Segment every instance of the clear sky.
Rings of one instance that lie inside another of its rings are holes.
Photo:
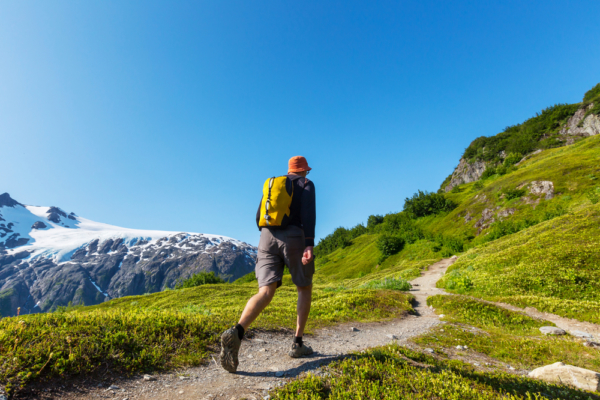
[[[458,163],[459,157],[474,137],[496,134],[506,126],[522,122],[550,104],[581,102],[584,92],[600,81],[600,1],[589,1],[257,1],[27,1],[7,0],[0,2],[0,193],[8,192],[21,203],[59,207],[89,219],[127,227],[222,234],[257,244],[259,235],[254,219],[265,178],[285,173],[289,156],[307,156],[317,193],[317,237],[323,237],[339,226],[349,227],[365,221],[369,215],[401,211],[404,199],[418,189],[434,191]]]

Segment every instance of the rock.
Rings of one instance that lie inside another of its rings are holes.
[[[434,349],[429,348],[425,348],[424,351],[429,353],[433,353],[435,352]]]
[[[444,318],[445,315],[444,314],[440,314],[439,317],[440,318]]]
[[[466,348],[466,346],[457,345],[456,348],[458,350],[465,350]]]
[[[179,379],[182,380],[189,380],[190,378],[186,376],[179,376]]]
[[[567,365],[561,362],[552,364],[535,369],[529,373],[530,377],[554,383],[560,383],[574,386],[583,390],[596,391],[600,391],[600,374],[594,371],[570,365]]]
[[[146,381],[155,381],[156,379],[155,377],[147,374],[145,374],[143,378]]]
[[[48,226],[41,221],[37,221],[32,225],[31,229],[44,229]]]
[[[481,365],[477,362],[474,362],[473,365],[475,366],[479,366]]]
[[[387,334],[386,337],[390,339],[395,340],[399,338],[395,335],[391,334]]]
[[[20,203],[13,199],[12,199],[8,193],[4,193],[0,195],[0,208],[3,207],[14,207],[17,205],[21,205]]]
[[[353,332],[356,332],[360,330],[356,329],[358,328],[352,327],[349,329]]]
[[[548,326],[544,326],[544,327],[539,328],[540,332],[544,334],[545,335],[563,335],[567,333],[564,330],[557,327]]]
[[[454,187],[466,183],[475,182],[473,181],[479,180],[486,168],[487,164],[482,161],[477,161],[470,163],[462,157],[459,164],[454,171],[452,175],[450,183],[444,189],[445,192],[449,192]]]
[[[182,394],[185,392],[182,390],[181,390],[177,393]]]
[[[115,390],[119,390],[120,388],[118,386],[114,385],[110,385],[106,390],[106,391]]]
[[[587,347],[598,348],[600,348],[600,343],[595,342],[591,341],[585,341],[583,345]]]
[[[586,332],[579,331],[575,330],[577,331],[570,331],[570,334],[575,337],[582,338],[588,338],[590,339],[594,337],[590,334]]]
[[[515,370],[515,368],[511,366],[509,366],[509,370]]]
[[[532,195],[544,195],[546,200],[551,200],[554,196],[554,187],[553,182],[549,181],[532,181],[529,185],[529,190]]]
[[[600,116],[592,114],[585,116],[586,112],[594,106],[593,103],[585,107],[581,107],[573,116],[568,119],[566,125],[558,132],[562,135],[573,136],[579,136],[584,137],[598,135],[600,132]],[[569,138],[567,144],[573,143],[573,139]]]

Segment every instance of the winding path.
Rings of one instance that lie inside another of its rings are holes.
[[[125,400],[142,399],[201,399],[212,400],[221,399],[230,400],[244,398],[261,400],[269,390],[303,373],[310,371],[315,374],[321,374],[319,367],[352,353],[396,341],[401,343],[412,337],[423,334],[440,322],[438,316],[426,304],[427,297],[438,294],[447,294],[444,290],[436,288],[436,284],[447,268],[457,260],[456,256],[434,263],[418,278],[412,281],[415,315],[408,315],[398,319],[381,322],[344,324],[319,330],[305,341],[316,351],[309,358],[293,359],[287,356],[292,337],[279,333],[259,333],[243,342],[240,352],[240,365],[236,374],[227,373],[217,363],[217,354],[213,356],[209,364],[175,373],[155,375],[153,381],[146,381],[141,377],[126,379],[113,383],[119,388],[93,387],[83,387],[65,388],[58,396],[63,399],[83,399],[106,398]],[[600,337],[600,326],[567,319],[550,314],[540,313],[533,309],[522,309],[502,303],[493,303],[505,308],[522,312],[533,317],[545,319],[568,331],[583,330]],[[51,395],[43,398],[56,398]]]

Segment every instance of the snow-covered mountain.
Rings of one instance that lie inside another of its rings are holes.
[[[223,278],[233,280],[254,270],[256,255],[256,248],[243,242],[223,236],[194,233],[128,229],[92,221],[64,211],[57,207],[43,207],[23,205],[5,193],[0,196],[0,316],[15,315],[19,306],[22,313],[44,312],[69,303],[91,305],[113,298],[160,291],[200,271],[213,271]]]

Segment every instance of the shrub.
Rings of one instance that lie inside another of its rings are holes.
[[[420,239],[424,238],[424,233],[416,224],[409,214],[402,212],[401,213],[389,214],[384,217],[384,222],[381,226],[381,231],[390,233],[403,238],[405,242],[411,244]]]
[[[175,289],[189,288],[203,285],[208,284],[214,284],[225,283],[225,281],[211,271],[212,272],[202,272],[195,274],[188,278],[175,285]]]
[[[481,176],[481,179],[484,180],[489,178],[496,174],[496,168],[492,166],[488,166]]]
[[[483,188],[484,186],[482,181],[478,180],[478,182],[477,180],[473,186],[473,189],[476,190],[484,189]]]
[[[480,137],[474,140],[464,152],[463,157],[467,160],[478,160],[492,162],[496,163],[500,162],[499,154],[503,151],[509,154],[528,154],[538,147],[540,140],[558,132],[563,123],[577,111],[579,104],[558,104],[547,108],[521,124],[506,127],[504,131],[494,136],[488,137]],[[590,99],[596,95],[590,94]]]
[[[405,243],[404,239],[400,237],[387,234],[382,234],[377,242],[377,246],[380,252],[383,257],[388,257],[397,253],[403,249]]]
[[[510,189],[506,188],[500,193],[504,194],[506,199],[509,200],[520,198],[526,194],[526,189]]]
[[[321,257],[329,254],[339,248],[345,248],[351,245],[353,239],[369,231],[363,224],[358,224],[353,228],[349,229],[341,227],[337,228],[333,233],[320,240],[317,246],[315,247],[314,252],[317,257]]]
[[[505,159],[503,165],[508,168],[509,167],[514,165],[520,161],[523,157],[520,153],[510,153]]]
[[[367,224],[367,229],[372,229],[376,226],[384,222],[384,217],[381,215],[371,215],[368,217]]]
[[[404,211],[416,218],[439,213],[441,212],[450,211],[457,207],[457,204],[444,196],[446,195],[439,193],[430,193],[426,191],[424,192],[420,190],[410,198],[405,198]]]

